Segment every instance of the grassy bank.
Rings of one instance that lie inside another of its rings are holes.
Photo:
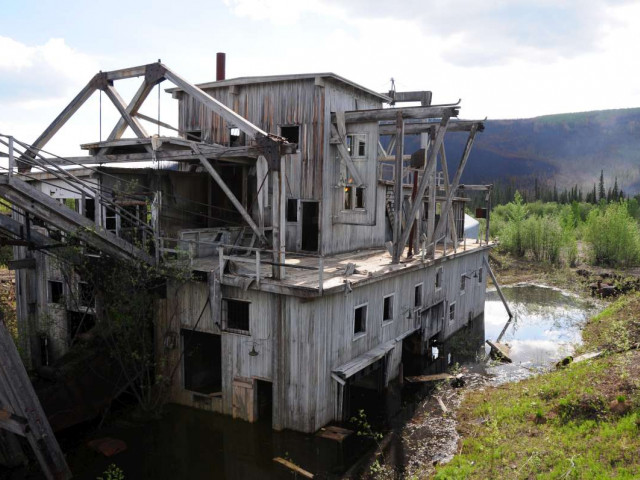
[[[636,293],[620,298],[587,324],[583,333],[584,351],[605,350],[603,357],[570,364],[564,368],[517,383],[470,392],[458,411],[459,429],[463,439],[461,451],[449,465],[438,468],[437,479],[537,478],[574,478],[578,479],[640,478],[640,351],[636,350],[640,336],[640,295]]]

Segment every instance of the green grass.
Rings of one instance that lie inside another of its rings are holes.
[[[640,351],[630,350],[583,362],[520,382],[469,393],[458,412],[459,429],[463,439],[462,451],[447,465],[437,469],[436,479],[530,479],[610,479],[640,479]],[[589,349],[611,348],[611,332],[604,326],[617,324],[615,332],[633,331],[640,307],[640,295],[634,294],[619,300],[589,322],[585,331],[585,342]]]

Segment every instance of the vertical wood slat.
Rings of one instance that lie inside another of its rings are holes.
[[[14,344],[4,324],[0,320],[0,386],[12,401],[12,407],[16,415],[23,417],[28,421],[29,431],[26,436],[29,443],[47,479],[56,480],[68,479],[72,476],[64,457],[43,410]]]

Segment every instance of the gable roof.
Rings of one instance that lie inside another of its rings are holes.
[[[201,89],[209,89],[220,88],[239,85],[250,85],[264,83],[293,81],[300,80],[309,80],[317,78],[327,78],[352,87],[362,92],[372,96],[383,102],[389,102],[391,99],[386,95],[373,91],[345,78],[330,72],[322,73],[293,74],[283,75],[257,76],[242,77],[198,84],[195,85]],[[166,89],[167,92],[172,93],[182,91],[180,87]]]

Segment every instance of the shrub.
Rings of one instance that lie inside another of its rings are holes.
[[[601,206],[591,211],[588,215],[584,235],[585,240],[590,244],[592,260],[596,265],[617,266],[627,266],[636,264],[640,258],[640,233],[636,222],[630,215],[624,201]]]

